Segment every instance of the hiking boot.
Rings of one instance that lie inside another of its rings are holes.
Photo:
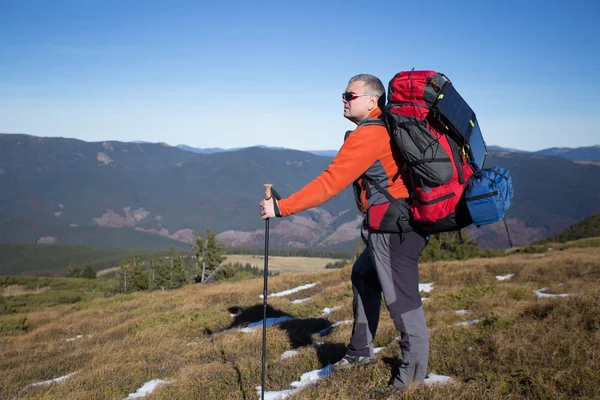
[[[376,361],[374,357],[366,356],[359,356],[345,355],[342,359],[332,365],[332,371],[336,372],[356,365],[365,365],[373,363]]]

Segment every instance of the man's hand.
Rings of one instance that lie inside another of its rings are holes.
[[[259,205],[260,205],[261,209],[261,219],[263,220],[276,217],[274,202],[276,201],[272,196],[270,199],[266,200],[266,199],[261,201]]]

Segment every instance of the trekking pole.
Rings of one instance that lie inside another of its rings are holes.
[[[263,331],[262,354],[262,367],[261,400],[264,400],[265,386],[265,375],[266,353],[266,331],[267,325],[266,321],[267,317],[267,302],[268,280],[268,266],[269,232],[269,220],[268,217],[265,221],[265,240],[264,263],[264,278],[263,301]],[[265,190],[265,200],[269,200],[272,196],[271,192],[272,184],[264,184]]]

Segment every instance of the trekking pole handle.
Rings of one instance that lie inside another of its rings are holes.
[[[271,184],[264,184],[265,192],[265,200],[269,200],[272,196],[271,189],[273,185]]]

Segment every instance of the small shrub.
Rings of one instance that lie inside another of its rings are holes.
[[[81,297],[78,295],[64,295],[58,297],[57,302],[60,304],[73,304],[81,301]]]
[[[349,264],[349,261],[347,260],[342,260],[332,263],[328,263],[325,267],[325,269],[337,269],[342,268]]]
[[[9,318],[0,320],[0,333],[8,333],[23,332],[27,331],[27,317],[17,317],[15,318]]]

